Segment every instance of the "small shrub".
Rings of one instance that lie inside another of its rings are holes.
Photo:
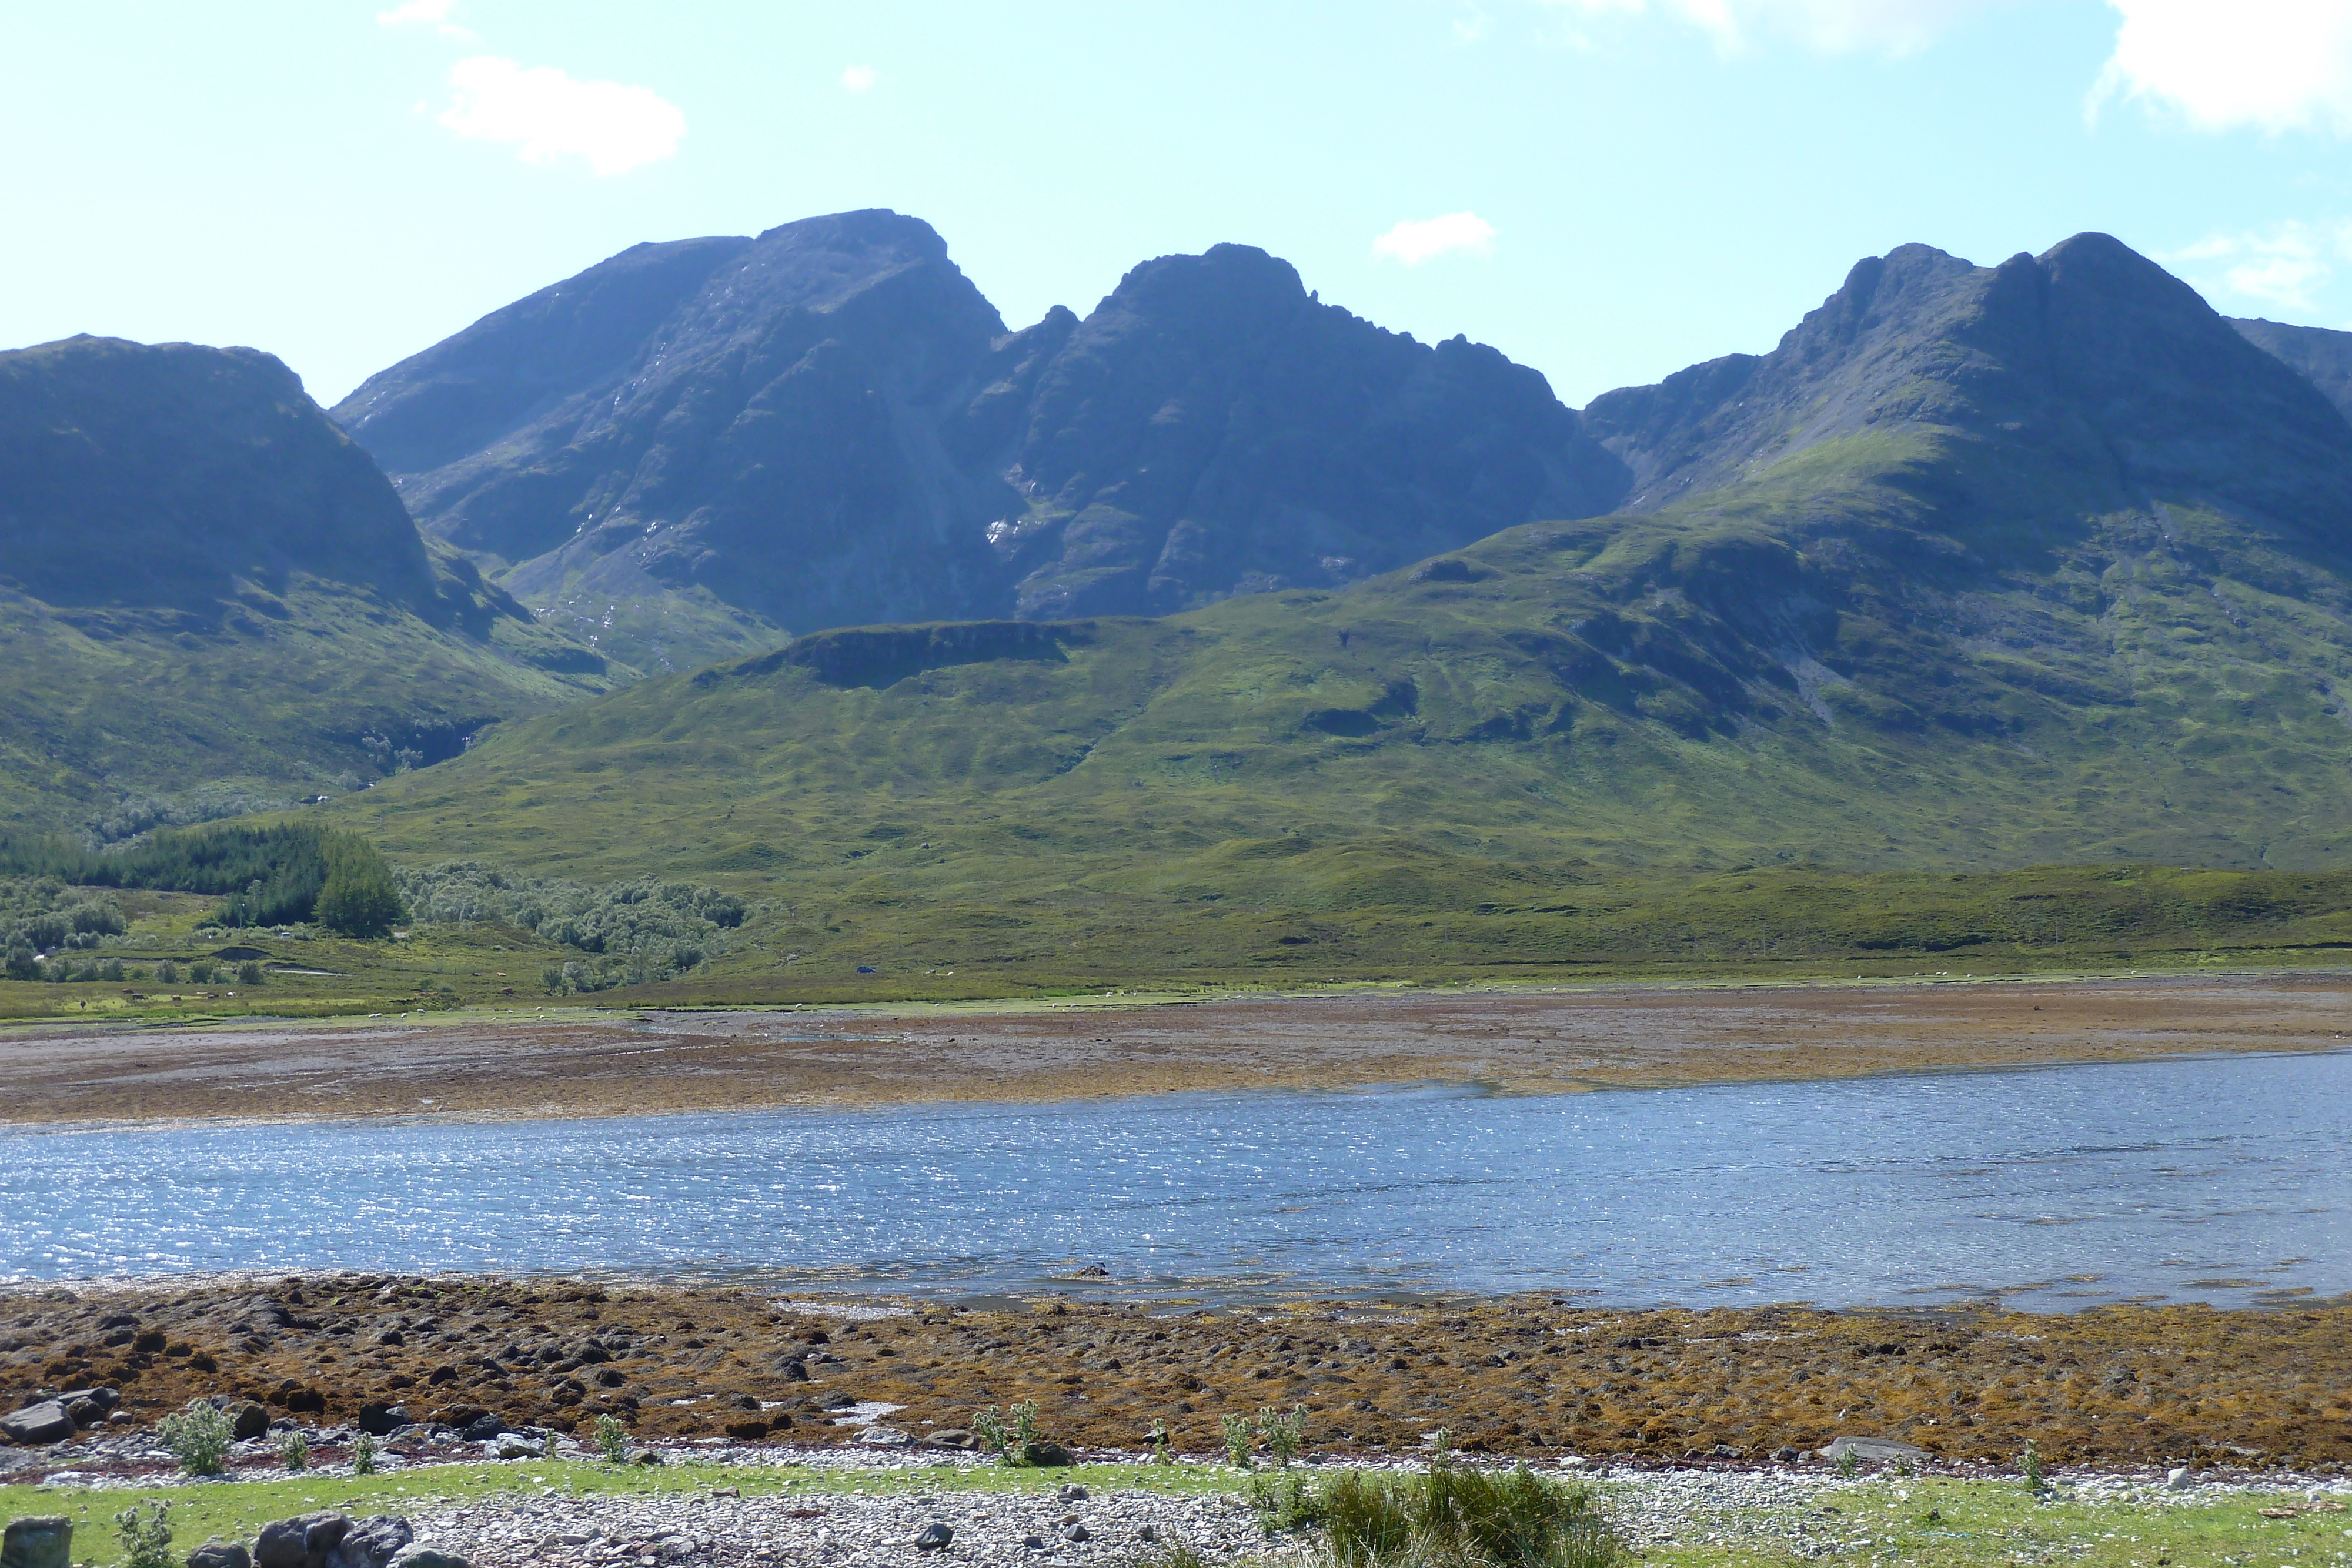
[[[2035,1441],[2029,1437],[2021,1458],[2021,1470],[2030,1490],[2039,1493],[2048,1489],[2042,1457]]]
[[[629,1435],[627,1427],[609,1414],[598,1416],[593,1430],[593,1437],[600,1458],[607,1463],[618,1465],[626,1461]]]
[[[109,958],[101,965],[100,979],[111,983],[121,982],[127,978],[125,967],[120,958]]]
[[[188,1475],[210,1476],[223,1473],[227,1452],[234,1438],[234,1423],[227,1415],[207,1403],[196,1401],[179,1413],[157,1422],[157,1437]]]
[[[1166,1465],[1173,1462],[1171,1448],[1171,1435],[1164,1422],[1155,1420],[1150,1434],[1151,1444],[1151,1462],[1157,1465]]]
[[[192,963],[188,971],[191,981],[198,985],[209,985],[214,983],[218,971],[214,962],[208,959],[200,959]]]
[[[168,1504],[152,1500],[144,1505],[145,1514],[136,1506],[115,1515],[121,1546],[121,1568],[178,1568],[172,1547],[173,1534],[168,1519]]]
[[[264,974],[259,962],[248,960],[239,966],[236,974],[238,984],[248,986],[259,986],[264,984]]]
[[[159,965],[155,972],[155,977],[158,983],[167,985],[179,983],[181,977],[179,969],[173,961],[166,960]]]
[[[355,1440],[352,1449],[352,1459],[354,1474],[362,1476],[375,1473],[377,1448],[373,1436],[363,1432]]]
[[[1223,1437],[1229,1461],[1236,1469],[1249,1469],[1252,1464],[1252,1446],[1255,1435],[1254,1426],[1249,1418],[1235,1413],[1229,1413],[1222,1417]]]
[[[1286,1414],[1269,1405],[1259,1411],[1255,1431],[1279,1467],[1286,1468],[1298,1458],[1303,1448],[1307,1411],[1304,1406],[1296,1406]]]
[[[289,1472],[299,1472],[307,1469],[310,1462],[310,1447],[307,1437],[298,1430],[282,1433],[276,1444],[276,1453],[281,1464]]]
[[[1321,1521],[1320,1500],[1309,1491],[1301,1474],[1286,1469],[1277,1475],[1252,1474],[1247,1495],[1262,1527],[1269,1533],[1286,1533]]]
[[[1837,1473],[1843,1479],[1853,1479],[1861,1474],[1861,1461],[1858,1452],[1850,1447],[1840,1451],[1836,1463]]]
[[[1316,1490],[1301,1511],[1324,1530],[1320,1557],[1335,1568],[1433,1568],[1439,1565],[1473,1565],[1476,1568],[1604,1568],[1619,1561],[1619,1546],[1600,1518],[1590,1493],[1580,1486],[1536,1476],[1523,1465],[1507,1473],[1454,1468],[1439,1453],[1419,1476],[1344,1472]]]

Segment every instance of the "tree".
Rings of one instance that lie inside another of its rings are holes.
[[[321,842],[327,873],[316,904],[315,920],[320,924],[344,935],[364,938],[383,937],[405,914],[388,866],[373,846],[349,834],[333,834]]]

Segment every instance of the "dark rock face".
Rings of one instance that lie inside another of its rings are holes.
[[[1586,430],[1624,462],[1633,476],[1624,510],[1648,513],[1751,477],[1814,449],[1880,436],[1927,434],[1945,439],[1937,459],[1907,480],[1958,541],[1993,561],[2049,546],[2063,519],[2149,508],[2156,497],[2192,497],[2228,507],[2279,543],[2332,551],[2352,515],[2352,430],[2314,384],[2250,342],[2179,280],[2105,235],[2082,234],[2044,253],[1983,268],[1921,245],[1857,264],[1843,287],[1765,357],[1734,356],[1690,368],[1657,385],[1605,393],[1585,411]]]
[[[2302,374],[2347,419],[2352,419],[2352,332],[2289,325],[2259,319],[2231,319],[2228,323],[2251,342]]]
[[[439,459],[430,469],[406,471],[402,489],[422,524],[462,549],[499,561],[530,563],[512,580],[519,591],[547,597],[574,580],[620,591],[697,588],[776,622],[803,626],[928,618],[979,601],[995,572],[977,521],[989,505],[943,455],[938,428],[971,394],[973,376],[1004,328],[927,225],[886,212],[858,212],[788,225],[750,240],[712,240],[636,249],[497,315],[365,383],[335,413],[393,465]]]
[[[1252,247],[1222,245],[1199,256],[1166,256],[1134,268],[1040,371],[1021,440],[1004,470],[1028,503],[991,530],[998,552],[1020,572],[1016,612],[1025,617],[1164,612],[1258,589],[1336,585],[1389,570],[1536,517],[1581,517],[1609,510],[1626,489],[1623,465],[1586,440],[1540,374],[1458,337],[1432,349],[1314,300],[1291,266]]]
[[[253,350],[133,343],[85,336],[0,355],[0,577],[50,605],[196,605],[232,597],[238,578],[278,593],[294,572],[360,585],[432,621],[453,618],[415,528],[372,458],[328,420],[281,361]]]
[[[1460,339],[1431,348],[1315,301],[1289,265],[1244,246],[1144,263],[1083,322],[1064,308],[1011,334],[925,224],[885,211],[804,220],[759,235],[635,247],[373,378],[334,413],[383,461],[427,530],[504,570],[506,585],[536,604],[587,594],[697,593],[797,632],[876,622],[1160,612],[1258,589],[1343,584],[1539,516],[1605,512],[1625,490],[1624,465],[1586,438],[1539,374]]]

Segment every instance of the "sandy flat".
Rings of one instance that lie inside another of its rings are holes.
[[[2027,982],[1699,988],[1646,988],[1359,992],[1147,1004],[1124,1002],[500,1017],[21,1033],[0,1042],[0,1119],[18,1124],[171,1119],[308,1119],[396,1116],[579,1116],[775,1106],[854,1106],[947,1100],[1043,1101],[1200,1090],[1339,1088],[1431,1082],[1480,1082],[1511,1092],[1539,1092],[2151,1059],[2197,1053],[2342,1050],[2352,1029],[2352,976],[2335,973]]]

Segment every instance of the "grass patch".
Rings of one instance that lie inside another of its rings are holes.
[[[1864,1487],[1824,1496],[1809,1507],[1737,1521],[1694,1517],[1677,1542],[1650,1544],[1645,1560],[1675,1568],[1717,1568],[1718,1564],[1785,1562],[1895,1563],[1925,1568],[1975,1568],[1988,1564],[2063,1563],[2087,1568],[2147,1568],[2235,1563],[2352,1562],[2352,1514],[2326,1512],[2265,1519],[2263,1511],[2297,1500],[2268,1493],[2189,1501],[2080,1500],[2063,1486],[2039,1500],[2021,1482],[1924,1479],[1900,1485]],[[1740,1530],[1736,1545],[1691,1539],[1734,1525]],[[1803,1526],[1802,1535],[1773,1540],[1791,1524]]]

